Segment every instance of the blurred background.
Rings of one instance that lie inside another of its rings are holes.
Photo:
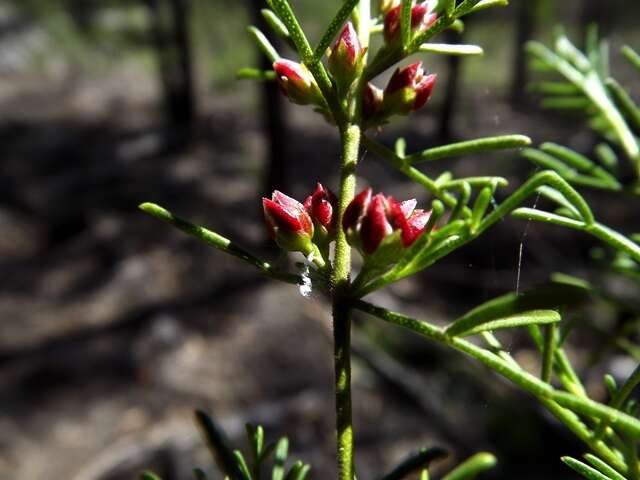
[[[277,188],[303,200],[319,181],[336,189],[337,133],[308,109],[287,103],[272,84],[234,80],[237,69],[264,64],[244,27],[260,21],[261,0],[3,0],[0,11],[0,478],[9,480],[56,479],[101,480],[130,479],[149,466],[168,480],[189,478],[192,465],[211,466],[190,416],[196,406],[208,410],[241,446],[245,421],[264,424],[269,439],[288,434],[294,455],[313,465],[312,479],[334,478],[332,355],[329,308],[319,293],[303,299],[293,287],[265,281],[249,268],[138,212],[138,203],[152,200],[198,223],[204,224],[275,261],[279,257],[263,231],[260,197]],[[581,446],[530,398],[465,358],[368,318],[358,318],[355,332],[354,403],[359,475],[372,479],[418,447],[442,445],[458,459],[484,448],[496,453],[501,464],[487,478],[573,478],[557,457],[581,452]],[[638,99],[640,82],[618,53],[622,43],[640,47],[640,3],[620,0],[514,0],[508,8],[487,10],[469,18],[464,34],[445,33],[448,42],[478,43],[485,49],[485,58],[459,59],[423,55],[427,69],[440,75],[430,105],[409,119],[399,119],[377,134],[383,144],[404,135],[410,152],[452,140],[511,133],[527,134],[537,143],[554,140],[586,153],[597,140],[580,118],[540,108],[538,98],[526,88],[530,75],[521,46],[531,38],[550,43],[554,27],[561,23],[578,46],[593,21],[610,40],[612,72]],[[555,228],[509,219],[425,273],[372,295],[372,301],[437,322],[450,321],[481,301],[544,282],[555,270],[598,279],[637,302],[638,289],[593,267],[591,239]],[[591,304],[570,353],[595,398],[605,399],[602,372],[629,373],[639,347],[619,343],[620,309]],[[512,190],[536,170],[515,152],[430,163],[424,171],[435,176],[447,168],[457,175],[493,174],[508,177]],[[368,153],[363,154],[360,184],[426,205],[430,197]],[[626,232],[640,230],[637,202],[587,191],[598,219]],[[341,3],[337,1],[292,0],[313,43]],[[537,367],[533,344],[517,336],[504,338],[519,360]]]

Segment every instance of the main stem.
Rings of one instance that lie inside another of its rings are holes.
[[[337,456],[339,467],[339,480],[351,480],[355,479],[351,395],[351,365],[350,361],[351,345],[351,310],[348,297],[351,265],[351,251],[342,228],[337,228],[333,276],[332,280],[333,294],[333,316],[336,412],[337,446]],[[361,133],[360,125],[347,124],[340,129],[342,146],[340,192],[337,225],[341,225],[344,211],[354,197],[356,182],[355,172],[357,164]]]

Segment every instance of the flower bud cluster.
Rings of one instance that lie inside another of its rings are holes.
[[[335,214],[337,207],[337,200],[334,194],[329,190],[324,188],[322,184],[318,183],[315,191],[302,203],[278,191],[274,191],[271,199],[266,198],[262,199],[264,215],[267,229],[270,235],[282,250],[302,253],[306,256],[312,256],[319,260],[327,251],[329,243],[335,239]]]
[[[368,188],[359,193],[347,207],[342,220],[342,227],[348,242],[362,254],[366,261],[385,244],[394,255],[386,260],[389,264],[397,261],[404,249],[412,245],[424,232],[432,212],[416,209],[416,199],[399,202],[392,197],[379,193],[373,196],[372,189]],[[318,183],[315,191],[302,203],[278,191],[274,191],[271,199],[263,198],[263,207],[267,229],[270,235],[283,250],[300,252],[307,256],[322,255],[323,261],[327,260],[329,244],[336,238],[337,199],[333,193]]]
[[[416,199],[398,202],[392,197],[380,193],[373,195],[370,187],[359,193],[350,204],[345,211],[342,224],[348,242],[362,253],[365,257],[372,254],[388,239],[398,242],[400,247],[405,248],[413,244],[417,239],[425,231],[425,227],[431,215],[430,211],[426,212],[416,208]],[[398,238],[390,239],[395,232],[399,233]]]
[[[413,5],[411,11],[411,36],[419,34],[427,30],[437,19],[437,15],[433,10],[433,2],[427,1],[423,1]],[[394,4],[386,12],[384,18],[384,39],[387,44],[395,44],[400,41],[401,19],[401,7],[400,2],[383,2],[385,7],[389,4]]]
[[[397,68],[393,74],[384,90],[379,89],[370,83],[366,87],[363,94],[363,116],[368,126],[384,124],[387,118],[395,114],[406,115],[423,107],[431,97],[437,78],[437,74],[426,74],[420,61],[402,68]]]

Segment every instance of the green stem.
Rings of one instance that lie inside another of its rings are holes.
[[[552,370],[555,353],[556,344],[555,343],[556,329],[557,325],[553,323],[546,326],[545,330],[543,352],[543,356],[541,378],[544,382],[549,383],[551,382]]]
[[[141,210],[159,219],[212,246],[217,249],[241,259],[259,269],[264,274],[278,280],[294,284],[301,284],[300,276],[278,271],[270,264],[258,258],[228,239],[216,233],[201,226],[195,225],[175,215],[171,212],[158,205],[147,202],[139,205]]]
[[[469,355],[538,398],[544,405],[594,451],[612,466],[622,473],[627,473],[628,467],[622,459],[603,442],[594,438],[589,430],[575,414],[579,413],[588,417],[605,418],[614,425],[636,439],[640,434],[640,422],[626,414],[588,399],[554,389],[553,387],[496,355],[463,339],[447,335],[442,329],[425,321],[412,318],[381,308],[360,300],[353,303],[354,307],[388,322],[411,330]]]
[[[640,365],[638,365],[632,374],[616,393],[613,397],[609,405],[613,408],[620,409],[638,384],[640,384]],[[601,438],[605,431],[609,423],[603,420],[598,426],[594,435],[595,439]]]
[[[339,465],[339,480],[353,480],[355,476],[354,463],[353,434],[351,406],[351,376],[350,353],[351,307],[349,303],[349,285],[351,265],[351,251],[343,230],[338,228],[335,248],[334,269],[332,281],[333,287],[333,316],[336,414],[337,442],[337,457]],[[351,124],[340,130],[343,149],[341,164],[341,173],[339,207],[337,224],[341,225],[344,212],[354,197],[356,182],[355,172],[357,163],[361,133],[360,126]]]

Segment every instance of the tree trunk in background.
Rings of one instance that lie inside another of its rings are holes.
[[[267,142],[267,156],[263,190],[266,195],[270,195],[273,190],[277,189],[287,191],[289,179],[287,176],[287,161],[286,124],[284,116],[284,100],[277,88],[275,82],[265,81],[260,84],[260,89],[262,109],[262,122]],[[260,11],[265,5],[263,0],[250,0],[249,6],[254,24],[265,34],[269,34],[269,28],[263,18]],[[273,69],[271,62],[256,48],[259,58],[259,68],[269,70]],[[276,48],[279,46],[277,40],[272,34],[268,36]]]
[[[584,45],[585,40],[588,27],[592,24],[597,24],[600,37],[608,36],[611,33],[616,15],[615,14],[618,2],[614,0],[605,1],[601,0],[583,0],[582,5],[582,9],[580,13],[580,17],[582,32],[582,38],[580,43]]]
[[[85,34],[90,32],[92,26],[94,10],[96,5],[86,0],[70,0],[67,6],[70,15],[74,23],[79,30]]]
[[[145,0],[150,10],[151,20],[151,34],[157,53],[165,106],[169,121],[176,127],[190,128],[195,121],[195,98],[192,68],[192,56],[189,32],[189,0]]]
[[[453,131],[454,118],[457,101],[460,95],[460,80],[461,58],[457,56],[447,56],[447,83],[445,91],[445,97],[439,113],[439,121],[438,138],[441,143],[447,143],[452,140],[455,134]],[[445,33],[445,42],[450,44],[461,43],[462,35],[448,29]]]
[[[516,39],[515,41],[514,50],[511,92],[511,101],[513,105],[521,107],[527,105],[525,89],[528,80],[527,69],[527,58],[524,50],[524,46],[533,36],[535,28],[535,19],[538,0],[525,0],[517,3]]]

